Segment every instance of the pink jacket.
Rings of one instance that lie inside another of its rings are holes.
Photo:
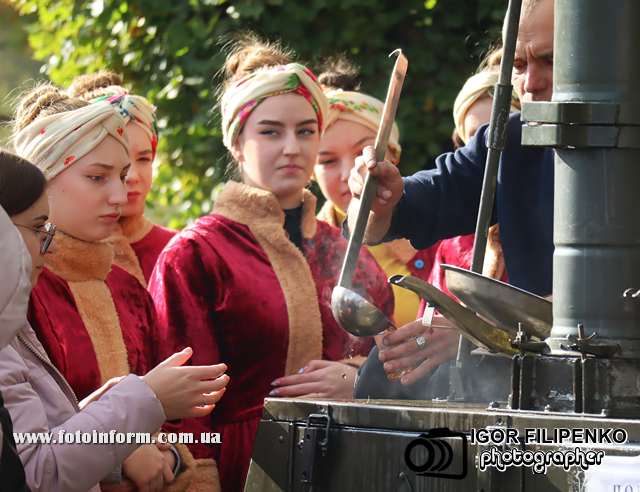
[[[30,260],[18,232],[0,207],[0,336],[0,388],[13,422],[14,433],[38,432],[51,433],[53,438],[57,438],[61,429],[68,433],[116,430],[120,432],[140,433],[157,431],[166,419],[160,402],[150,388],[137,376],[129,375],[98,400],[80,411],[74,393],[62,376],[51,363],[26,318],[29,290]],[[122,461],[139,446],[133,444],[28,444],[18,444],[18,452],[23,463],[28,484],[33,491],[62,492],[99,491],[99,482],[118,474]]]

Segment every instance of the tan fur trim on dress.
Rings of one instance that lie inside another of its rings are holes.
[[[128,238],[121,234],[110,237],[108,241],[113,246],[114,254],[114,259],[113,263],[120,267],[136,278],[146,290],[147,284],[137,256],[134,251]]]
[[[341,222],[338,217],[336,211],[335,207],[333,203],[327,200],[323,205],[317,215],[317,219],[325,222],[335,227],[341,227]]]
[[[45,256],[45,263],[48,268],[68,282],[80,316],[91,339],[101,376],[102,383],[113,377],[129,374],[128,357],[117,312],[109,289],[105,282],[106,277],[111,269],[111,263],[113,259],[113,247],[107,243],[95,243],[78,240],[60,232],[56,237],[56,243],[52,253]]]
[[[309,361],[322,358],[322,325],[315,283],[308,263],[301,251],[287,238],[284,228],[284,213],[274,195],[269,192],[235,182],[228,182],[220,193],[215,203],[213,212],[248,226],[258,243],[265,252],[278,279],[286,302],[289,322],[289,343],[285,371],[285,375],[294,374]],[[303,201],[302,233],[305,238],[313,237],[316,228],[315,209],[316,200],[312,193],[305,190]]]
[[[74,298],[80,315],[92,342],[101,376],[101,385],[111,378],[128,374],[130,371],[128,363],[127,352],[115,306],[109,289],[103,280],[89,280],[82,282],[69,282],[69,286]]]
[[[154,224],[143,216],[137,216],[135,217],[127,217],[120,220],[123,235],[126,236],[130,243],[134,243],[143,239],[153,228]]]
[[[221,492],[221,487],[220,480],[216,462],[212,459],[198,459],[195,464],[194,477],[191,485],[187,490],[190,492]]]
[[[219,492],[221,489],[216,462],[212,459],[195,459],[186,446],[179,444],[175,446],[180,456],[182,464],[182,472],[178,474],[173,482],[164,487],[163,492]]]
[[[189,452],[190,459],[183,454],[182,445],[175,445],[181,457],[183,467],[183,471],[176,477],[174,481],[164,487],[162,492],[220,492],[221,488],[217,466],[215,461],[211,459],[201,459],[195,460]],[[136,492],[138,489],[130,479],[124,479],[123,481],[115,484],[100,483],[101,492]]]
[[[310,239],[314,237],[317,229],[316,210],[317,199],[311,192],[305,189],[303,195],[303,205],[301,223],[301,227],[302,237],[306,239]],[[284,225],[284,218],[283,223]]]
[[[505,274],[506,268],[502,247],[499,234],[499,224],[495,224],[489,228],[485,255],[482,272],[484,276],[499,279]]]
[[[98,279],[105,280],[111,269],[114,254],[112,245],[106,242],[88,242],[74,238],[58,230],[54,239],[52,251],[45,256],[45,265],[56,274],[68,281],[82,281],[92,279]]]

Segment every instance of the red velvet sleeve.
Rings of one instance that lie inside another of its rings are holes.
[[[160,343],[158,352],[162,359],[188,346],[192,347],[194,354],[191,361],[194,364],[209,364],[218,362],[220,358],[215,333],[212,314],[216,307],[217,270],[215,266],[219,261],[216,254],[201,238],[184,235],[180,237],[161,253],[151,277],[148,287],[156,307]]]
[[[471,265],[473,250],[474,234],[459,236],[442,241],[439,246],[436,255],[431,275],[431,283],[451,297],[456,298],[449,291],[446,286],[446,279],[445,270],[440,266],[443,264],[448,264],[468,269]]]
[[[71,384],[76,392],[83,390],[90,392],[95,389],[94,385],[100,383],[100,374],[97,366],[95,353],[90,339],[86,334],[86,330],[78,313],[73,296],[66,282],[45,268],[31,294],[28,315],[29,321],[52,362]],[[78,374],[73,370],[74,365],[69,362],[80,360],[85,374]],[[69,339],[73,339],[73,347],[69,343]],[[64,323],[59,322],[64,319]]]
[[[158,321],[154,302],[151,296],[148,292],[145,292],[146,296],[144,304],[148,319],[149,319],[147,339],[152,341],[146,349],[146,353],[147,361],[149,361],[148,370],[150,370],[165,359],[163,350],[162,352],[163,340]]]
[[[438,242],[426,249],[416,251],[415,255],[411,259],[407,265],[407,267],[411,275],[426,281],[429,281],[430,276],[435,264],[436,258],[441,242],[440,240]]]

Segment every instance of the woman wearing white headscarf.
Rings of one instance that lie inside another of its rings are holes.
[[[122,97],[91,104],[68,96],[53,85],[43,85],[22,97],[17,108],[13,142],[18,154],[36,165],[46,177],[51,219],[58,225],[56,247],[45,257],[39,280],[32,291],[29,319],[50,360],[67,381],[79,399],[85,398],[112,378],[132,373],[144,375],[160,360],[157,353],[162,342],[157,333],[153,301],[139,281],[113,263],[113,246],[106,242],[117,226],[121,207],[126,201],[126,190],[123,182],[129,162],[128,148],[121,111]],[[164,483],[185,487],[189,485],[196,472],[195,464],[172,480],[180,469],[180,462],[194,464],[185,446],[181,455],[151,444],[138,449],[124,462],[123,473],[139,487],[161,490]],[[208,481],[202,486],[210,489],[216,478],[213,463],[209,462],[211,469],[205,473]],[[220,390],[229,379],[220,375],[220,366],[215,374]],[[199,403],[208,402],[206,397]]]
[[[119,75],[108,71],[101,71],[96,73],[81,75],[74,80],[68,90],[69,95],[94,103],[113,97],[122,96],[120,104],[122,116],[126,119],[124,128],[129,144],[130,167],[125,180],[127,191],[127,203],[122,206],[119,222],[121,227],[109,241],[114,245],[115,257],[114,262],[134,276],[146,287],[148,281],[160,253],[169,241],[178,232],[153,223],[145,217],[145,200],[152,187],[153,179],[153,167],[158,141],[158,132],[155,106],[142,96],[129,93],[122,85],[123,81]]]
[[[468,78],[455,100],[453,110],[453,118],[455,129],[452,139],[455,145],[466,145],[476,133],[479,127],[489,122],[493,101],[493,89],[498,81],[499,73],[495,65],[489,65],[486,69],[475,74]],[[434,256],[433,266],[428,281],[448,294],[445,278],[445,271],[441,268],[441,264],[449,264],[466,268],[470,268],[472,260],[472,253],[475,234],[463,235],[441,241]],[[499,233],[499,224],[495,224],[489,228],[484,263],[482,273],[486,276],[506,281],[507,273]],[[511,104],[511,112],[519,111],[519,100],[514,92]],[[499,57],[490,54],[486,59],[493,59],[493,64],[499,64]]]
[[[340,60],[319,76],[329,102],[329,112],[326,121],[326,130],[322,138],[318,157],[314,170],[314,176],[326,200],[317,218],[339,228],[346,215],[346,211],[351,198],[347,182],[349,174],[355,163],[355,159],[366,145],[373,145],[383,112],[383,102],[372,96],[357,90],[356,71],[344,60]],[[435,247],[420,251],[415,250],[407,240],[400,239],[386,243],[367,247],[388,277],[395,275],[413,275],[426,280],[430,268]],[[394,303],[393,319],[397,327],[415,321],[421,300],[415,293],[393,285]],[[398,165],[401,157],[400,134],[398,126],[394,121],[386,154],[388,160]]]
[[[27,306],[31,289],[43,264],[42,257],[49,251],[55,230],[48,222],[48,205],[44,177],[35,166],[16,156],[0,150],[0,262],[2,274],[0,285],[0,389],[13,422],[13,430],[20,438],[17,449],[25,470],[27,483],[31,491],[61,492],[100,491],[99,482],[120,479],[122,461],[140,445],[134,443],[112,444],[56,442],[63,433],[122,432],[154,433],[167,418],[177,418],[194,414],[193,408],[202,401],[202,392],[176,374],[175,368],[187,354],[178,354],[142,377],[128,375],[116,383],[112,381],[95,394],[79,403],[70,386],[52,363],[27,320]],[[8,482],[10,476],[2,474],[0,490],[20,491],[19,484]],[[190,385],[191,397],[185,398],[184,384]],[[11,450],[5,448],[3,456]]]
[[[296,391],[298,395],[352,396],[355,357],[367,354],[374,340],[353,338],[338,326],[330,311],[331,290],[335,286],[346,244],[339,230],[315,218],[315,196],[307,190],[327,112],[327,101],[313,74],[304,66],[291,62],[275,48],[257,42],[240,49],[226,61],[232,78],[224,89],[221,103],[223,139],[242,180],[228,182],[216,198],[213,214],[202,217],[174,238],[160,256],[149,285],[165,338],[176,348],[189,344],[199,347],[199,360],[227,362],[232,382],[212,417],[184,423],[189,432],[221,432],[222,444],[193,446],[194,455],[216,458],[223,492],[242,491],[265,396],[281,396],[280,391]],[[369,254],[362,253],[353,283],[390,316],[393,302],[385,278]],[[280,388],[282,377],[312,372],[313,382]]]

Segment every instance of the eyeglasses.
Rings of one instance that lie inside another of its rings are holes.
[[[30,230],[42,235],[41,239],[40,250],[40,254],[42,255],[46,254],[52,242],[55,235],[56,229],[55,224],[51,223],[47,223],[40,227],[33,227],[21,224],[14,224],[15,226]]]

